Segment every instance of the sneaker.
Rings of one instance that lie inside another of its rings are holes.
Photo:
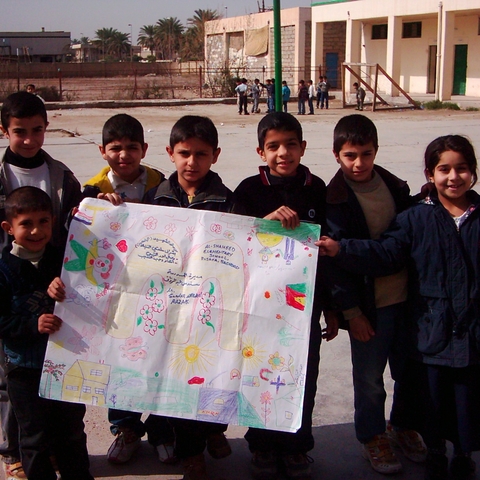
[[[388,423],[386,432],[388,437],[392,442],[392,443],[400,448],[405,456],[412,461],[417,463],[421,463],[425,462],[427,454],[427,450],[420,435],[415,430],[395,430],[389,421]]]
[[[27,479],[27,477],[23,469],[21,462],[11,463],[13,464],[7,464],[2,462],[3,464],[5,475],[5,479],[8,480],[12,480]]]
[[[141,438],[139,437],[130,429],[124,429],[120,430],[110,447],[107,453],[107,458],[110,463],[120,464],[128,462],[132,457],[134,453],[141,446]]]
[[[160,462],[166,464],[173,464],[178,463],[179,459],[175,454],[174,447],[173,443],[164,443],[156,446],[154,448],[157,453]]]
[[[473,478],[476,468],[476,464],[469,455],[455,455],[452,460],[450,466],[451,473],[453,480],[464,480],[468,479]]]
[[[396,473],[402,470],[402,466],[395,453],[386,434],[376,435],[370,442],[363,444],[363,457],[369,461],[373,469],[378,472],[384,474],[391,474]]]
[[[187,457],[184,461],[184,473],[183,480],[208,480],[205,459],[203,453],[195,456]]]
[[[221,459],[226,457],[230,455],[232,451],[227,439],[223,433],[216,433],[208,436],[207,439],[207,450],[210,455],[215,459]]]
[[[288,478],[294,480],[312,480],[311,469],[310,464],[313,463],[313,459],[309,456],[300,452],[299,454],[285,455],[282,457],[282,461],[285,467],[285,473]]]
[[[424,480],[448,480],[448,460],[445,454],[428,452],[427,455],[425,465],[425,473]]]
[[[278,472],[277,463],[277,459],[273,452],[268,452],[254,451],[251,461],[251,467],[252,475],[255,480],[276,480]]]

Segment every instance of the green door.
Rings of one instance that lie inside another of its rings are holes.
[[[467,66],[467,45],[455,45],[454,72],[453,90],[452,93],[454,95],[465,95],[466,88]]]

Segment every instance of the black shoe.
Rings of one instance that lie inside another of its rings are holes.
[[[473,478],[476,468],[476,464],[469,455],[457,455],[453,457],[450,466],[451,474],[453,480],[465,480]]]
[[[448,480],[448,460],[445,454],[435,453],[428,452],[425,465],[425,473],[424,480]]]

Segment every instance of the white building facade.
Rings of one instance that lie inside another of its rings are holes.
[[[366,82],[370,82],[372,65],[379,64],[406,92],[416,94],[434,93],[439,100],[448,100],[454,95],[480,96],[480,0],[325,0],[312,3],[312,76],[323,66],[324,71],[340,75],[342,62],[349,64]],[[340,21],[345,23],[345,54],[329,51],[324,42],[326,28],[334,23],[338,26]],[[399,93],[392,83],[383,78],[379,78],[379,90],[395,97]],[[347,92],[353,81],[348,71],[344,79]]]

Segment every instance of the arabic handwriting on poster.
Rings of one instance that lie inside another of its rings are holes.
[[[283,230],[279,222],[207,211],[129,204],[115,207],[101,200],[85,199],[72,222],[61,276],[67,287],[67,299],[55,307],[55,313],[65,321],[59,332],[50,336],[39,394],[49,398],[134,411],[149,411],[164,415],[295,432],[301,423],[305,375],[317,256],[313,243],[320,233],[318,225],[303,224],[293,231]]]

